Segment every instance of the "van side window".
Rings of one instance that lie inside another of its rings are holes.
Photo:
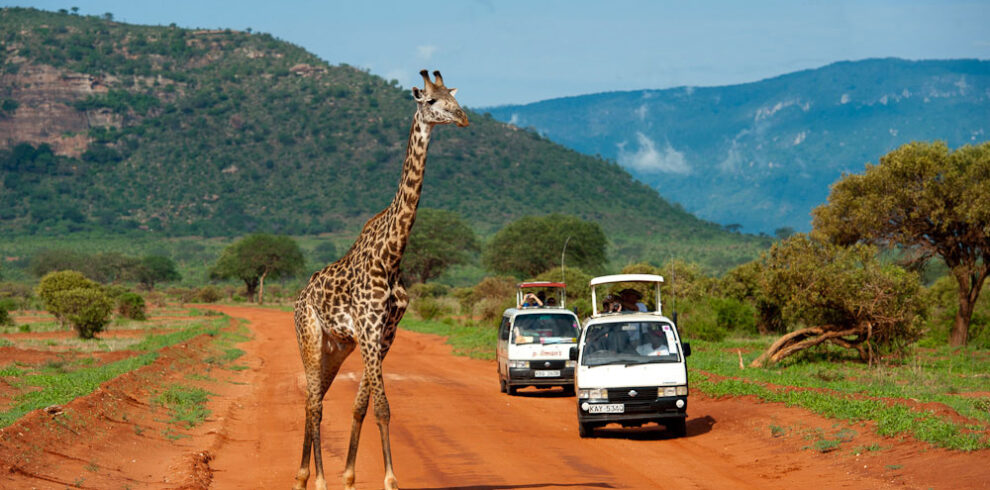
[[[509,334],[510,328],[509,330],[510,319],[507,317],[503,317],[502,322],[499,329],[499,340],[509,340]]]

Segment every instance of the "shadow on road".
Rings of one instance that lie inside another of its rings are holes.
[[[617,488],[608,483],[594,482],[587,482],[585,483],[539,483],[512,485],[475,485],[457,486],[435,487],[426,487],[412,488],[407,490],[491,490],[512,489],[565,488],[569,487],[574,488]]]
[[[656,440],[679,439],[660,425],[649,424],[645,426],[628,428],[613,426],[609,426],[595,429],[594,433],[594,437],[599,438],[618,438],[632,440],[642,440],[651,441]],[[715,419],[707,415],[706,416],[697,418],[689,418],[686,423],[687,434],[683,438],[689,438],[710,432],[715,423]]]
[[[566,393],[560,388],[539,389],[535,388],[526,388],[516,392],[515,396],[533,398],[574,398],[574,394]]]

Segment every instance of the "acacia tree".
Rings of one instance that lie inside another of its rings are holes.
[[[771,247],[761,258],[760,285],[766,297],[781,307],[783,322],[801,327],[782,336],[750,365],[759,366],[774,363],[798,352],[827,342],[846,348],[857,350],[863,360],[872,362],[878,348],[896,348],[917,337],[915,320],[922,311],[918,275],[893,264],[884,264],[877,257],[877,247],[857,243],[849,247],[813,240],[802,233]]]
[[[259,304],[263,303],[264,282],[265,278],[275,278],[294,275],[302,269],[304,262],[302,252],[294,240],[288,236],[259,233],[250,235],[225,248],[217,262],[211,270],[209,275],[213,279],[237,278],[245,282],[248,297],[253,300],[256,296]]]
[[[845,175],[833,185],[827,204],[813,210],[815,234],[839,244],[861,242],[901,248],[909,253],[915,265],[922,264],[934,256],[942,257],[958,286],[958,309],[949,340],[951,346],[967,344],[973,309],[990,269],[990,199],[986,196],[990,185],[990,142],[960,148],[951,153],[945,143],[913,142],[902,146],[882,157],[879,165],[868,165],[864,174]]]
[[[442,275],[450,266],[467,263],[471,258],[471,254],[481,251],[474,233],[457,212],[444,210],[423,208],[418,211],[416,221],[411,233],[402,261],[402,269],[405,275],[415,282],[424,282]]]
[[[154,255],[144,256],[134,268],[134,275],[138,282],[146,289],[152,291],[156,282],[176,281],[181,279],[181,274],[177,271],[176,264],[169,257]]]
[[[483,261],[486,268],[497,273],[510,274],[519,278],[534,276],[553,267],[559,267],[562,253],[568,265],[591,271],[599,270],[605,264],[607,239],[599,224],[572,216],[551,214],[543,217],[526,216],[505,226],[497,233],[483,255]]]

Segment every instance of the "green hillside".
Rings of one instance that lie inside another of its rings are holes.
[[[6,234],[63,237],[71,233],[170,236],[235,236],[254,231],[304,235],[353,231],[390,201],[397,183],[414,105],[406,89],[347,65],[331,66],[300,48],[266,35],[231,31],[196,31],[172,27],[127,25],[100,18],[9,7],[0,11],[0,134],[0,214]],[[718,270],[752,257],[768,240],[725,232],[720,226],[695,218],[634,179],[615,163],[579,154],[529,132],[472,112],[470,128],[439,127],[434,133],[421,206],[459,211],[485,236],[519,216],[560,212],[598,221],[611,236],[615,260],[665,260],[671,256],[696,257]],[[447,83],[462,90],[455,73],[444,73]]]

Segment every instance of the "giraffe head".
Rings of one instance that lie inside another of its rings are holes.
[[[428,71],[424,69],[420,73],[424,81],[424,89],[413,86],[412,90],[413,96],[418,105],[418,111],[430,125],[455,123],[461,127],[468,126],[469,122],[466,114],[455,99],[457,88],[448,88],[444,86],[442,77],[439,71],[434,71],[435,82],[430,80]]]

